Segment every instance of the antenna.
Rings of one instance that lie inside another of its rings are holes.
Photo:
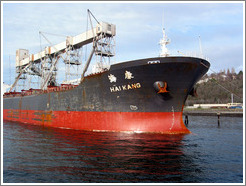
[[[9,85],[11,85],[11,65],[10,60],[11,62],[10,58],[10,54],[9,56]]]
[[[162,28],[164,28],[164,12],[163,10],[162,21]]]
[[[200,34],[199,37],[199,41],[200,53],[200,57],[203,58],[202,48]]]

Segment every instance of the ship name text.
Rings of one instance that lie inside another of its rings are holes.
[[[118,86],[114,85],[115,86],[110,87],[110,91],[113,92],[118,92],[123,90],[124,92],[126,90],[137,89],[141,88],[141,84],[139,83],[135,83],[131,84]]]
[[[160,60],[156,60],[152,61],[148,61],[147,64],[155,64],[160,63]]]

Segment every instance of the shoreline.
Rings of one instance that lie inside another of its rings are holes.
[[[183,116],[213,116],[217,116],[234,117],[243,117],[243,109],[220,109],[222,108],[216,109],[202,109],[200,108],[196,109],[184,108],[183,112]]]

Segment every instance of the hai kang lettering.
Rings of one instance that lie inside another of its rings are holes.
[[[124,90],[125,91],[126,90],[137,89],[141,88],[141,84],[139,83],[132,83],[134,84],[122,85],[118,86],[114,85],[115,86],[110,87],[110,91],[113,92],[118,92]]]

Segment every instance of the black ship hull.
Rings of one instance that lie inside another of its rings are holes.
[[[151,58],[132,61],[116,64],[111,66],[110,70],[102,73],[89,75],[77,87],[67,90],[57,88],[53,90],[25,96],[5,96],[3,101],[4,113],[4,119],[8,120],[62,128],[69,128],[82,130],[103,131],[124,131],[147,132],[176,133],[189,133],[182,120],[182,115],[183,107],[188,96],[196,82],[207,72],[210,65],[207,61],[199,58],[185,57],[165,57],[161,58]]]

